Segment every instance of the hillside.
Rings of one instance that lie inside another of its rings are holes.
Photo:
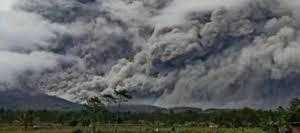
[[[17,110],[21,109],[22,110],[32,109],[33,110],[45,110],[43,109],[52,110],[77,110],[82,108],[82,106],[56,97],[50,96],[43,94],[32,94],[20,91],[15,91],[14,90],[10,91],[0,92],[0,108],[10,109]]]

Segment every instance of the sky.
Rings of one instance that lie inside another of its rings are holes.
[[[5,11],[10,10],[12,5],[16,0],[2,0],[0,5],[0,9],[1,11]]]

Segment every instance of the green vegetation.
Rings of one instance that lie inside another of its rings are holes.
[[[221,128],[217,129],[207,128],[199,128],[192,127],[188,128],[179,128],[174,130],[171,128],[160,128],[157,130],[161,133],[168,133],[172,132],[181,133],[263,133],[263,131],[259,129],[255,128]],[[52,128],[32,129],[28,130],[29,133],[86,133],[90,131],[88,128],[80,127],[76,127],[74,130],[74,127],[64,127],[60,128]],[[124,126],[120,125],[119,127],[118,125],[118,133],[152,133],[156,131],[156,129],[153,129],[145,126],[136,126],[132,127]],[[115,131],[112,127],[106,126],[100,126],[98,127],[97,128],[97,133],[115,133]],[[18,129],[18,127],[12,127],[10,128],[4,129],[0,129],[0,132],[7,133],[22,133],[22,130]]]
[[[110,112],[106,110],[102,101],[104,99],[95,97],[88,100],[85,110],[77,111],[50,111],[46,110],[36,111],[23,111],[0,109],[0,133],[16,133],[22,131],[32,133],[54,133],[58,131],[61,133],[78,133],[82,132],[87,133],[96,133],[100,132],[107,133],[113,133],[117,132],[122,133],[132,133],[145,132],[145,133],[157,131],[164,133],[164,132],[189,133],[232,133],[236,132],[251,133],[261,133],[265,131],[272,133],[286,129],[289,122],[300,122],[300,100],[296,99],[292,100],[290,106],[287,108],[279,107],[273,110],[255,110],[250,108],[236,109],[210,109],[206,110],[186,109],[178,111],[178,109],[172,109],[153,112],[149,113],[143,112]],[[105,96],[112,100],[114,96]],[[119,102],[114,102],[118,104]]]

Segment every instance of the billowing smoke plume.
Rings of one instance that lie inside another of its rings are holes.
[[[36,77],[45,71],[52,70],[56,69],[56,67],[60,67],[61,62],[69,60],[70,62],[74,60],[69,57],[63,55],[59,55],[48,51],[48,49],[52,44],[49,40],[56,39],[60,33],[61,34],[65,31],[64,27],[49,22],[43,18],[39,15],[32,13],[19,10],[14,10],[14,6],[17,1],[15,0],[6,0],[1,2],[0,11],[0,73],[0,90],[15,89],[32,89],[29,84],[26,87],[25,83],[31,79],[31,78]]]
[[[300,2],[295,0],[173,0],[17,0],[11,8],[3,7],[0,11],[0,56],[0,75],[1,88],[6,89],[12,88],[25,89],[31,89],[58,96],[76,102],[83,102],[87,97],[111,92],[116,89],[127,89],[134,98],[131,102],[164,106],[193,106],[206,108],[213,107],[237,107],[246,106],[262,108],[267,108],[279,105],[286,105],[289,100],[300,95],[300,81],[300,42],[299,33],[300,19],[299,12]]]

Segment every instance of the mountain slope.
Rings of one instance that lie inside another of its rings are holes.
[[[45,109],[50,110],[77,110],[81,108],[82,106],[65,100],[55,97],[50,96],[43,94],[32,94],[20,91],[12,90],[10,91],[4,91],[0,92],[0,108],[12,109],[15,110],[19,109],[23,109],[28,110],[26,109],[41,110]]]

